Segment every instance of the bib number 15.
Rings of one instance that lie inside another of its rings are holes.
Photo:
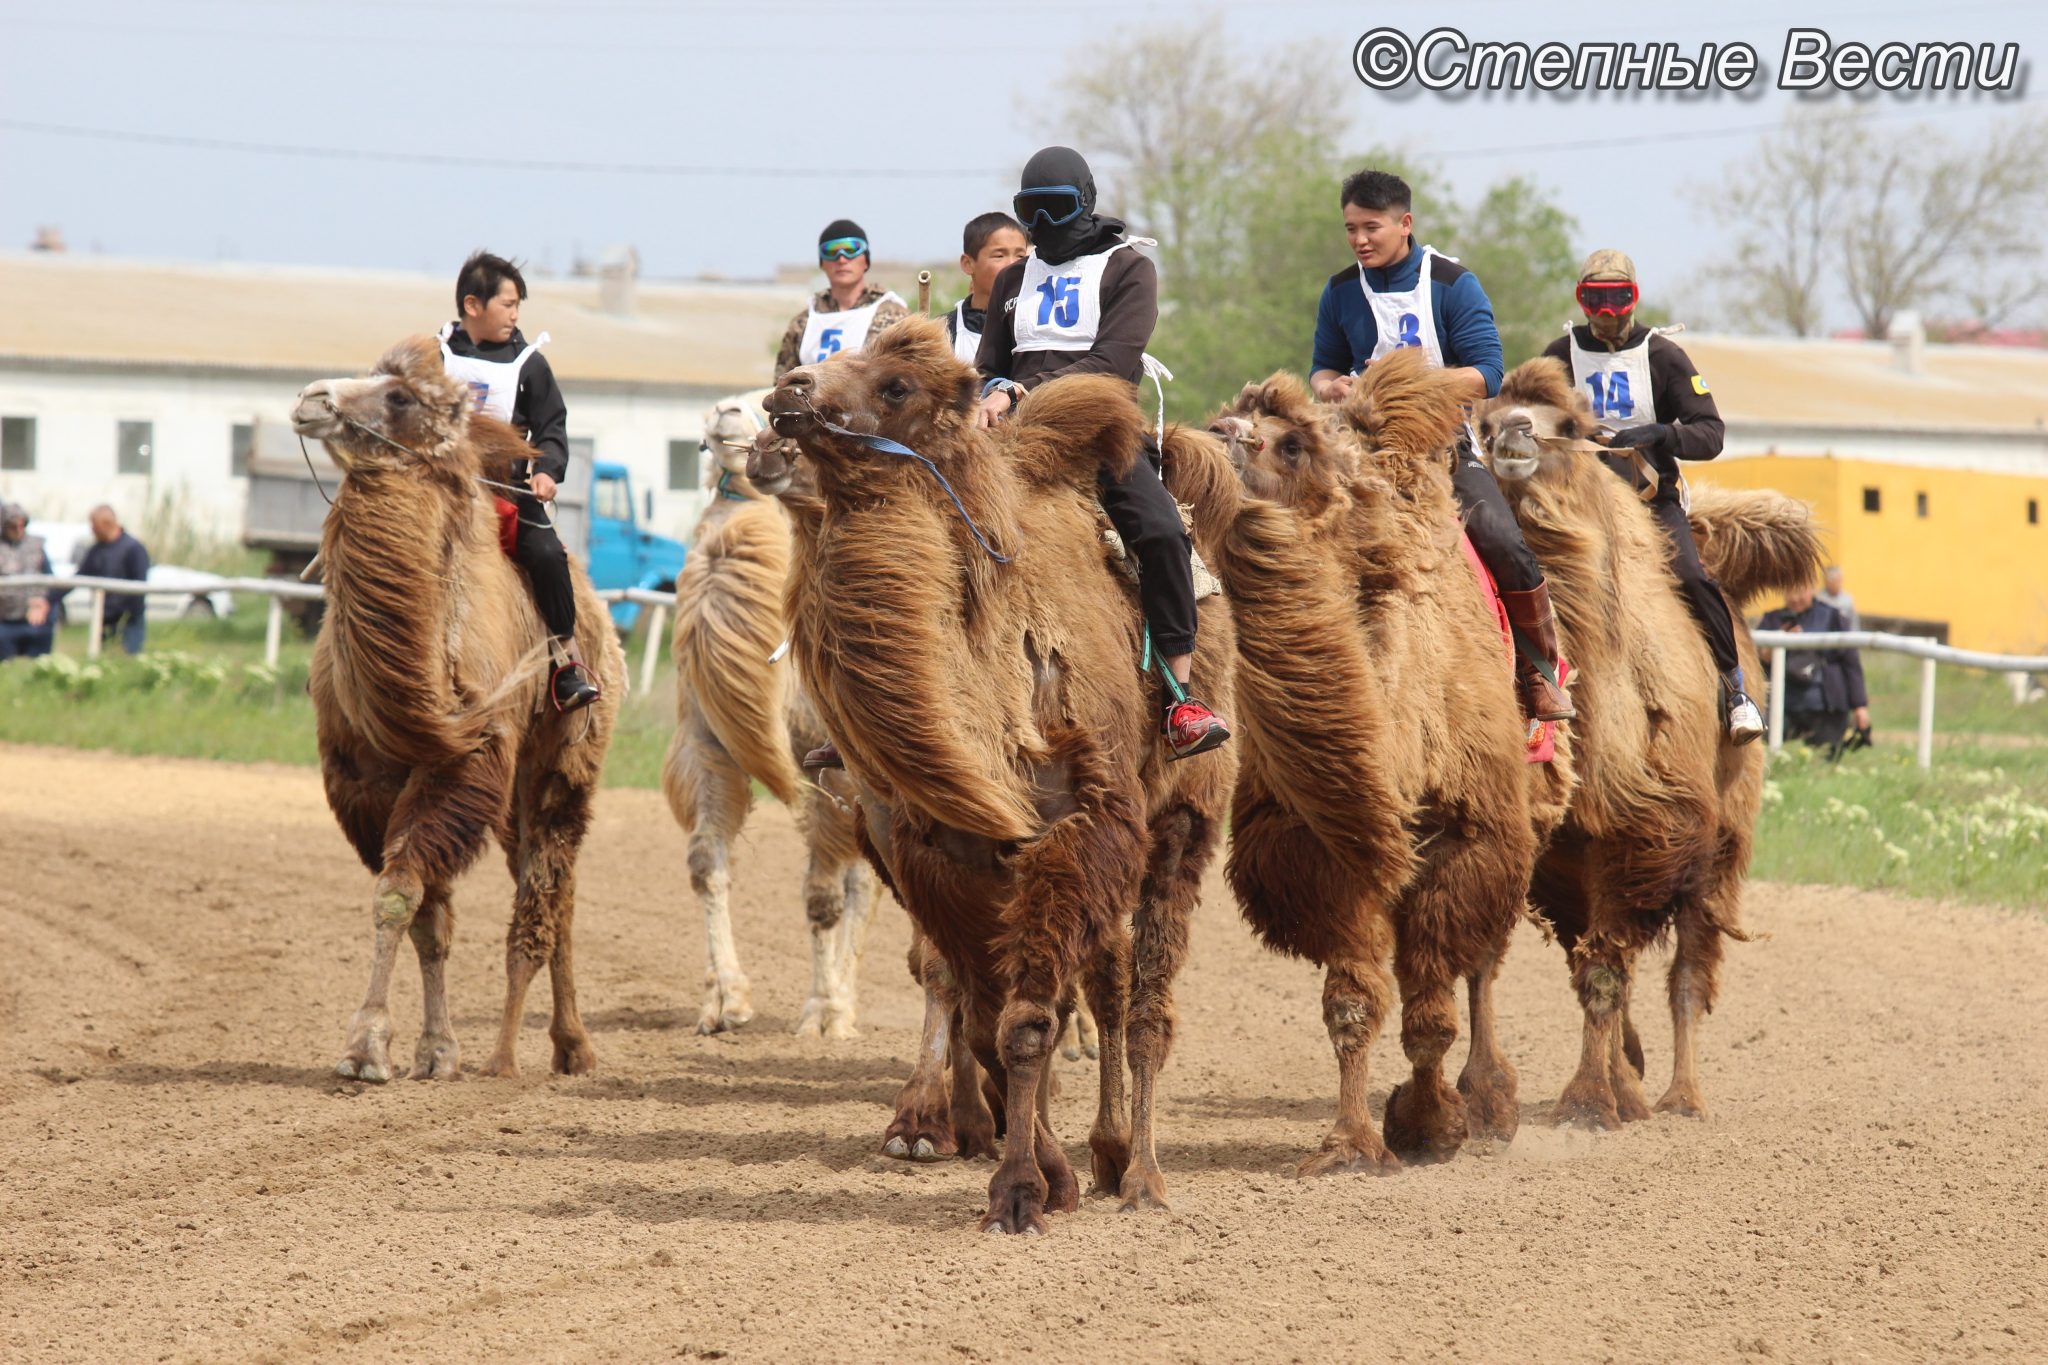
[[[1630,418],[1635,412],[1628,372],[1623,371],[1604,373],[1598,372],[1588,375],[1585,381],[1591,392],[1591,404],[1595,419]]]
[[[1080,308],[1079,291],[1080,276],[1047,277],[1038,287],[1040,302],[1037,319],[1038,325],[1070,328],[1078,324]]]

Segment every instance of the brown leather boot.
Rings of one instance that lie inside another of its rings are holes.
[[[1562,660],[1546,581],[1527,591],[1499,593],[1515,632],[1519,637],[1517,655],[1517,681],[1524,713],[1535,721],[1570,720],[1576,712],[1564,690],[1524,655],[1520,646],[1532,648],[1550,664],[1553,676],[1559,676]]]

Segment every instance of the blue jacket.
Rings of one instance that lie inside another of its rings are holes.
[[[124,529],[112,542],[102,543],[95,541],[78,561],[75,571],[78,576],[126,579],[146,581],[151,560],[144,546]],[[142,619],[145,600],[143,596],[110,592],[106,597],[104,623],[111,625],[129,618]]]
[[[1503,352],[1491,304],[1476,275],[1441,255],[1432,257],[1432,312],[1436,335],[1447,367],[1475,367],[1485,379],[1489,397],[1498,393],[1504,374]],[[1355,264],[1331,276],[1319,302],[1311,369],[1348,373],[1359,371],[1377,346],[1377,326],[1360,284],[1360,270]],[[1409,254],[1390,268],[1365,271],[1373,290],[1403,292],[1416,288],[1423,252],[1412,240]]]

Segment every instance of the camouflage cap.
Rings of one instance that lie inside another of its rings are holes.
[[[1635,266],[1631,258],[1620,250],[1611,248],[1601,248],[1589,255],[1582,266],[1579,277],[1582,282],[1589,281],[1637,282]]]

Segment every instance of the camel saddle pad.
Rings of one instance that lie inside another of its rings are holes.
[[[1104,512],[1097,517],[1102,538],[1109,557],[1135,585],[1138,575],[1137,567],[1128,554],[1122,541]],[[1199,602],[1221,592],[1220,582],[1207,567],[1200,555],[1191,545],[1190,554],[1195,600]],[[1185,506],[1177,504],[1183,528],[1191,532],[1191,521],[1189,511]]]

